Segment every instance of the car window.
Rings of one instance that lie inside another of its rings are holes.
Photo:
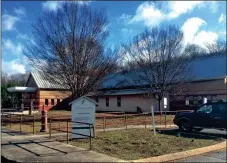
[[[198,109],[197,112],[198,113],[206,113],[207,114],[212,112],[212,105],[204,105]]]
[[[224,103],[220,104],[214,104],[213,109],[213,113],[216,114],[226,114],[226,104]]]

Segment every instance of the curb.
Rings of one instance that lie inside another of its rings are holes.
[[[214,151],[219,150],[227,147],[226,146],[227,141],[226,140],[222,142],[217,144],[200,148],[189,150],[181,152],[174,153],[158,156],[143,159],[135,160],[131,160],[128,162],[166,162],[181,159],[188,157],[189,157],[202,154],[209,152],[210,152]]]

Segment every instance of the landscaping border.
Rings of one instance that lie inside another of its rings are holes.
[[[143,159],[133,160],[129,160],[129,162],[166,162],[181,159],[185,158],[202,154],[209,152],[210,152],[226,148],[226,144],[227,142],[226,140],[222,142],[214,145],[198,148],[190,150],[179,152],[167,154],[153,157]]]

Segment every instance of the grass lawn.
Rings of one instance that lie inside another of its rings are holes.
[[[102,153],[115,157],[122,159],[129,160],[133,160],[166,154],[170,153],[179,152],[185,150],[193,149],[195,148],[207,146],[218,143],[221,139],[214,140],[209,137],[205,137],[189,135],[181,135],[181,137],[176,137],[177,133],[176,131],[168,133],[162,134],[158,133],[154,136],[152,131],[148,129],[128,129],[130,130],[125,130],[102,132],[97,132],[96,137],[92,141],[93,150]],[[70,144],[80,147],[85,148],[89,150],[88,139],[82,139],[78,140],[74,140],[70,141]],[[54,138],[59,141],[65,142],[66,137],[59,137]]]

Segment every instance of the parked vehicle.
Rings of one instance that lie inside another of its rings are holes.
[[[192,112],[178,112],[175,117],[173,121],[173,123],[177,125],[178,126],[180,130],[188,132],[196,131],[200,131],[204,128],[213,128],[222,130],[226,130],[227,128],[227,115],[226,106],[227,108],[226,102],[210,102],[212,103],[207,103],[202,105],[197,109],[196,109]]]

